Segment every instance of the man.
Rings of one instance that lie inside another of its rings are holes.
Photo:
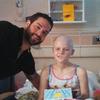
[[[28,79],[29,79],[36,88],[39,89],[39,80],[40,78],[38,74],[36,73],[35,66],[34,57],[33,59],[32,55],[30,51],[30,47],[33,45],[41,44],[47,35],[51,30],[53,26],[53,22],[51,18],[47,14],[41,13],[37,13],[33,15],[26,18],[26,24],[24,28],[20,28],[14,25],[7,21],[0,21],[0,80],[4,79],[8,77],[12,76],[21,71],[23,71]]]

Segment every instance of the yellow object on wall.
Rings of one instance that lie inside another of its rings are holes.
[[[66,21],[74,21],[75,20],[74,9],[74,4],[64,4],[63,7],[63,20]]]

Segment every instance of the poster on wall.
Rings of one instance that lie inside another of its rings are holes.
[[[74,9],[74,4],[64,4],[63,7],[63,20],[66,21],[74,21],[75,20]]]
[[[24,21],[25,20],[25,16],[24,13],[25,15],[24,8],[24,0],[16,0],[16,12],[17,16],[16,17],[16,21]]]

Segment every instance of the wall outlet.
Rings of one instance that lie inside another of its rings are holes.
[[[100,35],[95,35],[97,36],[93,36],[93,44],[100,44]]]

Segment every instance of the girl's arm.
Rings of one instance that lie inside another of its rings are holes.
[[[81,68],[78,68],[77,72],[78,70],[78,75],[80,84],[80,88],[81,94],[82,99],[84,99],[88,98],[89,94],[89,90],[88,83],[87,73],[85,69]]]
[[[38,100],[44,100],[44,90],[48,88],[48,68],[44,68],[41,73],[40,80],[39,95],[39,96]]]

